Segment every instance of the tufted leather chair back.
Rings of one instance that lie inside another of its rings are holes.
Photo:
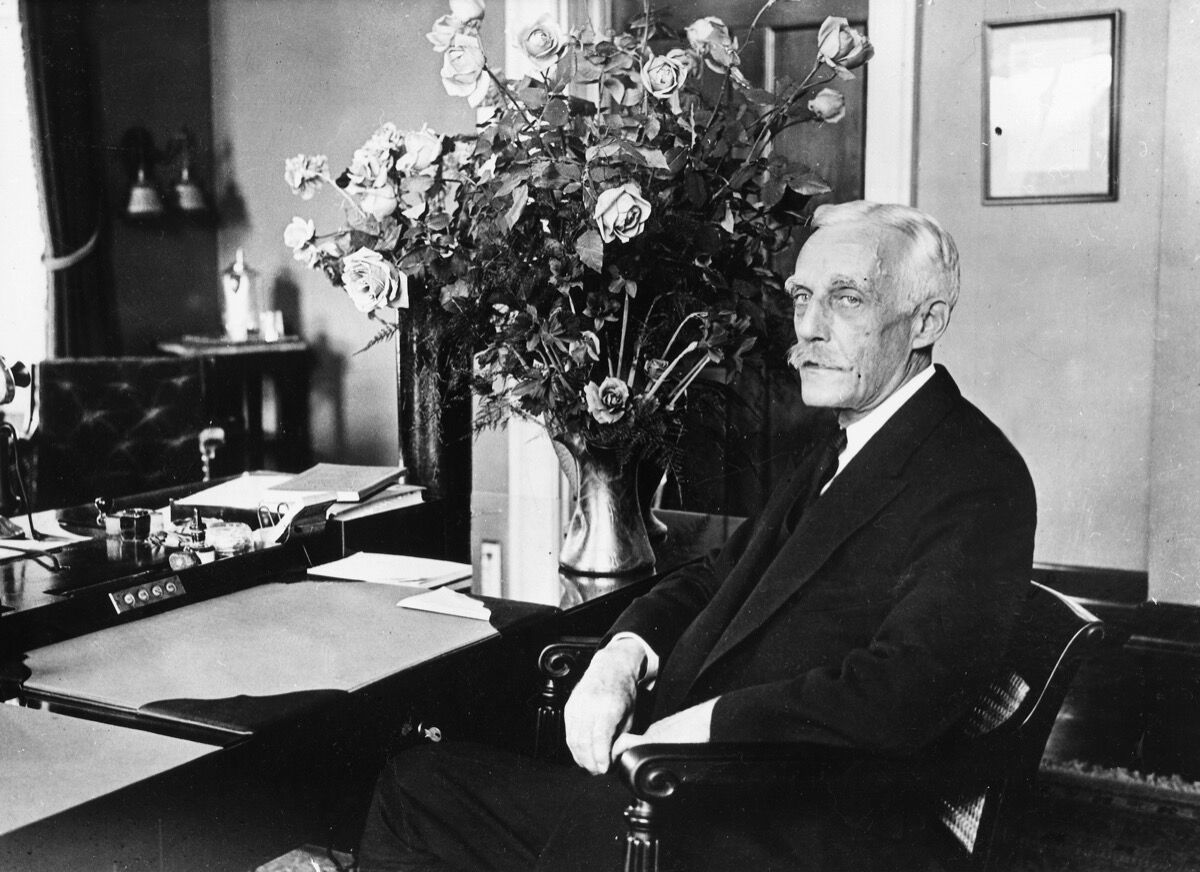
[[[37,426],[33,439],[36,454],[32,500],[38,509],[89,502],[98,496],[113,497],[200,480],[202,474],[197,436],[205,422],[203,363],[195,358],[120,357],[112,358],[47,360],[34,367]]]

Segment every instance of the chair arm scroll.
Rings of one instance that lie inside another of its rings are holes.
[[[579,678],[602,641],[600,637],[564,637],[544,647],[538,659],[538,670],[543,679],[536,706],[533,753],[535,757],[546,759],[567,759],[563,730],[562,712],[567,691]]]
[[[559,640],[546,646],[539,655],[538,668],[541,675],[549,680],[560,681],[576,679],[590,661],[591,657],[600,646],[601,637],[564,637]]]
[[[637,800],[656,802],[671,799],[682,786],[741,786],[820,779],[870,755],[860,750],[805,742],[785,743],[727,742],[704,743],[648,743],[632,747],[623,752],[616,762],[615,771]]]

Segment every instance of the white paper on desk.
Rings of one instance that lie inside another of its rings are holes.
[[[46,538],[40,540],[29,537],[29,518],[23,515],[10,518],[13,523],[25,532],[27,539],[0,539],[0,548],[26,553],[28,552],[43,553],[53,551],[76,542],[90,540],[89,536],[72,533],[62,528],[58,522],[55,510],[47,510],[34,513],[33,520],[36,530]]]
[[[398,602],[398,607],[420,610],[479,620],[489,620],[491,615],[490,609],[482,602],[460,593],[444,588],[404,598]]]
[[[344,558],[312,567],[307,571],[310,577],[338,579],[409,586],[413,585],[431,589],[459,580],[472,577],[472,568],[470,564],[412,556],[366,552],[359,552]]]
[[[286,500],[286,496],[293,496],[292,492],[282,492],[266,493],[272,486],[280,484],[291,478],[290,474],[255,475],[245,474],[238,477],[181,498],[175,501],[176,506],[222,507],[253,512],[265,501],[270,503],[272,507]]]

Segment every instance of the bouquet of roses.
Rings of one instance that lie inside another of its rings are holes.
[[[812,66],[800,81],[779,80],[772,91],[754,86],[740,70],[740,54],[755,28],[740,41],[718,17],[700,18],[678,33],[648,7],[623,33],[597,33],[586,25],[567,30],[546,16],[522,30],[518,43],[537,71],[518,80],[507,78],[485,57],[479,36],[484,0],[450,0],[450,13],[435,21],[427,39],[441,56],[441,76],[447,93],[478,108],[482,119],[473,134],[449,136],[385,124],[372,134],[335,179],[324,156],[299,155],[286,161],[286,181],[305,200],[326,185],[344,199],[345,226],[324,234],[299,216],[284,231],[295,258],[323,272],[380,328],[371,344],[395,333],[404,309],[421,336],[462,364],[450,378],[475,389],[484,423],[518,414],[539,420],[555,435],[639,453],[670,446],[684,405],[707,367],[737,369],[768,329],[767,295],[780,293],[781,283],[770,262],[805,217],[807,200],[830,189],[809,167],[770,149],[782,130],[804,123],[835,124],[844,115],[844,98],[827,84],[870,59],[872,46],[842,18],[828,18],[820,28]]]

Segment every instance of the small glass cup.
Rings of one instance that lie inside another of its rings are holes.
[[[145,541],[150,537],[153,511],[143,508],[129,508],[114,513],[117,519],[120,538],[126,541]]]
[[[236,522],[229,522],[208,525],[206,536],[206,544],[214,549],[218,557],[225,557],[243,553],[252,549],[252,542],[251,529],[247,524]]]

